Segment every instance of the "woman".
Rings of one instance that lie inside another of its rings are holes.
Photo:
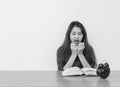
[[[87,38],[87,34],[85,28],[81,23],[77,21],[72,21],[74,22],[71,22],[66,33],[66,36],[64,41],[62,45],[58,48],[57,53],[57,60],[58,70],[61,71],[62,71],[67,68],[76,66],[80,68],[87,67],[97,68],[97,64],[95,56],[93,49],[88,42]]]

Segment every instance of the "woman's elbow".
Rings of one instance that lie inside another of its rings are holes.
[[[58,71],[63,71],[63,66],[58,66]]]

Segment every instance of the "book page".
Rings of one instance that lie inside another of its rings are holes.
[[[85,75],[97,75],[96,70],[96,68],[92,68],[86,67],[81,69],[83,70],[81,71],[83,71]]]
[[[62,72],[62,76],[69,76],[78,75],[82,75],[83,73],[83,71],[78,67],[71,67],[69,68],[68,68],[63,71]]]

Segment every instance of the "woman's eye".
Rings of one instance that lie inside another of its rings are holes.
[[[73,32],[72,35],[75,35],[75,32]]]
[[[78,35],[82,35],[82,33],[78,33]]]

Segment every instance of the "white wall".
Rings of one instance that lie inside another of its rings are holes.
[[[71,21],[76,20],[80,21],[85,27],[88,34],[88,39],[90,43],[93,47],[95,51],[98,61],[105,59],[110,63],[110,66],[112,70],[120,70],[120,62],[119,64],[120,58],[120,24],[120,1],[118,0],[0,0],[0,70],[57,70],[56,57],[56,53],[57,49],[63,42],[68,26]]]

